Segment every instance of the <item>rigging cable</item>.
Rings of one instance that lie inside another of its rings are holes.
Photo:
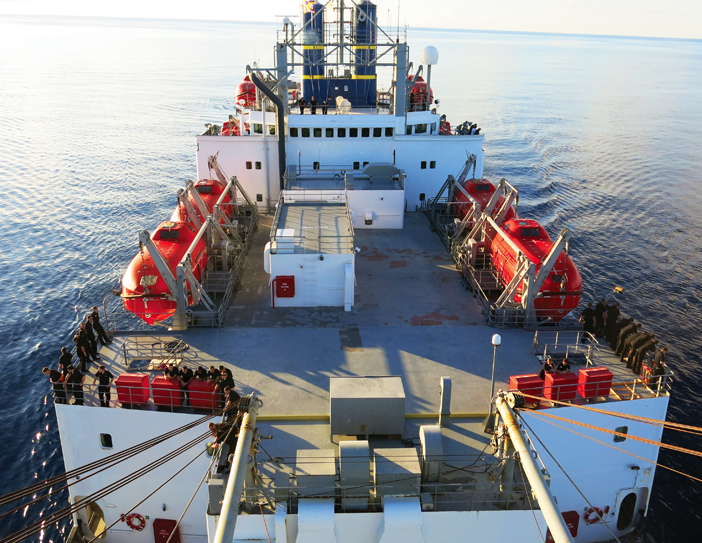
[[[1,540],[0,543],[18,543],[27,537],[42,530],[45,525],[62,519],[83,508],[91,502],[101,499],[127,485],[144,475],[165,464],[196,445],[208,437],[211,433],[207,432],[176,449],[125,477],[68,506],[20,530]]]
[[[565,470],[539,437],[528,424],[521,415],[520,419],[539,442],[544,449],[571,483],[581,496],[595,513],[599,519],[607,528],[616,541],[620,543],[621,542],[614,533],[611,528],[604,520],[601,512],[598,512],[598,509],[592,504]]]
[[[561,425],[549,420],[543,420],[546,422],[560,428],[568,431],[574,434],[585,438],[620,452],[652,464],[662,468],[684,476],[696,481],[702,482],[702,478],[698,478],[652,460],[640,456],[615,446],[601,441]]]
[[[702,427],[687,425],[655,419],[622,413],[617,413],[588,406],[572,404],[566,402],[544,398],[544,397],[518,392],[518,394],[523,396],[541,401],[546,401],[554,404],[582,409],[593,412],[630,420],[653,425],[662,426],[667,429],[671,429],[699,435],[702,435]]]
[[[702,452],[664,443],[660,441],[651,440],[630,434],[619,432],[577,421],[539,411],[529,411],[529,413],[543,417],[550,418],[587,428],[593,430],[636,441],[660,447],[695,456],[702,457]]]
[[[104,458],[83,466],[13,492],[0,496],[0,506],[4,505],[25,496],[29,495],[42,489],[78,476],[90,471],[104,466],[112,462],[118,463],[130,458],[135,455],[179,434],[191,429],[221,414],[219,410],[212,414],[204,416],[192,422],[144,442]],[[118,458],[120,462],[115,462]]]

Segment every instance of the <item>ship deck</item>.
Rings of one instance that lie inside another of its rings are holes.
[[[159,359],[154,346],[180,339],[189,345],[181,363],[194,367],[225,366],[231,368],[240,395],[255,392],[264,402],[259,414],[260,432],[276,436],[264,446],[272,456],[285,456],[297,448],[333,448],[329,424],[329,377],[380,376],[401,376],[406,396],[406,425],[403,437],[417,437],[419,424],[434,424],[438,419],[441,376],[452,378],[451,425],[444,433],[449,455],[476,455],[486,446],[488,436],[482,432],[482,421],[489,409],[493,348],[491,337],[498,332],[503,339],[496,353],[495,390],[507,390],[510,375],[538,373],[541,364],[533,349],[534,333],[519,328],[497,329],[484,325],[479,305],[461,285],[456,267],[422,213],[408,213],[403,230],[356,230],[354,244],[361,249],[356,258],[356,299],[352,311],[346,312],[341,308],[270,308],[269,276],[263,271],[262,253],[273,218],[264,215],[246,262],[241,287],[228,311],[226,326],[220,329],[190,329],[183,333],[117,335],[113,343],[101,349],[102,362],[116,376],[128,369],[126,359],[140,358],[126,353],[141,352],[144,361]],[[633,381],[634,375],[605,348],[595,350],[596,364],[608,367],[615,375],[614,381]],[[606,401],[626,400],[655,393],[642,384],[628,397],[609,396]],[[100,405],[89,391],[85,402],[89,405]],[[116,394],[112,394],[112,407],[118,407]],[[141,408],[157,409],[151,402]]]

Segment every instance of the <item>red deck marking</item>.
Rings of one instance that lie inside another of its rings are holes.
[[[425,316],[416,316],[412,317],[411,322],[411,326],[435,326],[442,325],[444,320],[458,321],[460,317],[456,316],[443,315],[437,312],[433,312]]]
[[[397,261],[391,261],[390,264],[389,268],[391,269],[398,268],[403,268],[408,266],[407,261],[405,260],[401,260]]]

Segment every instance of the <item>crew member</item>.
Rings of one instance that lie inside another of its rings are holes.
[[[85,330],[80,329],[73,339],[76,345],[77,351],[79,358],[82,372],[87,372],[87,368],[90,361],[90,345],[88,340],[85,334]]]
[[[541,369],[539,373],[539,377],[543,380],[545,380],[545,377],[546,373],[553,373],[554,371],[554,367],[553,362],[551,357],[548,357],[544,362]]]
[[[185,399],[185,404],[189,406],[189,395],[188,386],[194,378],[194,373],[189,367],[185,366],[179,371],[178,378],[184,391]]]
[[[169,364],[168,362],[166,369],[162,370],[164,371],[164,376],[167,380],[171,381],[175,380],[179,378],[179,371],[177,370],[172,362],[170,362]]]
[[[61,355],[59,359],[59,366],[63,366],[65,368],[72,365],[72,355],[65,346],[61,348]]]
[[[318,102],[316,100],[314,96],[312,96],[310,102],[309,101],[310,108],[310,112],[312,115],[316,114],[316,107]]]
[[[88,315],[86,319],[87,319],[85,324],[86,332],[88,338],[91,343],[95,357],[99,360],[99,356],[97,346],[97,339],[94,330],[93,319],[92,315]]]
[[[305,102],[304,97],[301,97],[298,103],[300,111],[301,116],[302,115],[304,114],[304,110],[306,105],[306,100]]]
[[[605,322],[604,332],[604,336],[607,342],[612,344],[612,335],[619,316],[620,316],[620,312],[619,307],[621,303],[617,302],[616,303],[608,307]]]
[[[207,373],[207,378],[212,384],[216,384],[216,383],[219,379],[220,375],[220,371],[216,369],[214,365],[211,365],[209,370]]]
[[[595,309],[595,335],[598,337],[604,337],[605,317],[608,309],[608,305],[605,299],[601,298],[597,305]]]
[[[621,329],[618,336],[617,343],[615,350],[616,354],[621,356],[624,349],[625,343],[628,336],[633,333],[637,331],[641,327],[641,323],[633,323],[633,322]]]
[[[93,322],[93,327],[102,345],[106,345],[112,342],[107,335],[104,329],[100,323],[99,311],[97,306],[93,306],[91,315]]]
[[[99,361],[100,359],[97,353],[97,343],[93,332],[92,327],[89,329],[86,322],[80,324],[81,331],[83,332],[85,336],[89,346],[89,353],[92,357],[93,361]]]
[[[235,388],[227,385],[224,389],[225,399],[225,406],[227,407],[233,405],[237,403],[241,397],[234,389]]]
[[[62,376],[60,372],[56,370],[50,369],[48,367],[44,367],[41,372],[48,376],[52,384],[55,399],[55,403],[62,404],[66,404],[66,394],[63,382],[61,378]]]
[[[633,372],[637,375],[641,373],[641,368],[646,356],[646,352],[655,351],[658,343],[657,339],[650,338],[644,344],[634,351],[631,356],[633,359],[632,368]]]
[[[570,365],[569,359],[566,357],[557,365],[556,370],[555,368],[556,373],[572,373],[572,369]]]
[[[610,342],[610,346],[613,351],[616,350],[617,344],[619,339],[619,335],[623,329],[633,323],[633,318],[621,318],[616,324],[612,332],[612,339]]]
[[[592,307],[592,303],[590,301],[582,312],[580,317],[579,322],[583,324],[583,328],[586,333],[595,334],[595,312]],[[582,343],[586,343],[586,338],[583,336]]]
[[[203,366],[199,366],[195,373],[194,379],[204,381],[208,379],[208,375],[207,371]]]
[[[83,384],[85,379],[85,375],[75,368],[71,366],[68,371],[68,376],[66,381],[68,390],[73,393],[74,399],[74,405],[84,405],[84,397]]]
[[[109,407],[110,399],[111,399],[110,386],[114,380],[114,376],[110,372],[106,370],[105,366],[100,365],[94,379],[93,384],[99,382],[98,389],[98,396],[100,401],[101,407]]]
[[[327,114],[328,106],[328,100],[332,100],[330,96],[327,100],[323,100],[322,105],[322,114],[325,115]]]
[[[630,341],[629,342],[628,351],[625,346],[624,356],[623,360],[626,360],[628,368],[633,368],[634,356],[637,350],[650,340],[654,339],[655,335],[651,333],[646,333],[644,332]]]

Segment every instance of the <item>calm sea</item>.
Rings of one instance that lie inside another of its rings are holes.
[[[89,306],[100,302],[115,287],[137,247],[137,231],[153,227],[173,210],[176,189],[195,176],[195,136],[206,122],[222,122],[230,112],[234,88],[245,73],[245,64],[273,65],[274,24],[0,17],[0,233],[0,343],[3,361],[0,383],[0,495],[62,471],[62,463],[54,412],[46,397],[49,388],[39,369],[56,363],[61,345],[70,345],[70,333]],[[436,45],[441,57],[432,74],[432,86],[451,122],[476,121],[486,136],[486,176],[510,179],[521,190],[520,213],[541,220],[553,236],[566,226],[576,231],[573,252],[592,300],[606,294],[618,285],[627,289],[619,298],[626,311],[638,317],[670,346],[677,381],[669,415],[676,422],[700,424],[697,387],[701,386],[700,355],[702,348],[702,194],[699,181],[702,169],[702,41],[459,31],[410,30],[409,41],[415,66],[424,45]],[[670,543],[699,539],[702,484],[659,469],[651,505],[651,518]],[[702,459],[663,451],[660,462],[699,477],[702,473]],[[30,519],[64,505],[67,496],[59,494],[50,503],[30,507],[25,513]],[[700,440],[668,432],[665,441],[700,450]],[[0,517],[0,536],[13,532],[21,523]],[[42,539],[60,541],[64,527],[48,527]]]

